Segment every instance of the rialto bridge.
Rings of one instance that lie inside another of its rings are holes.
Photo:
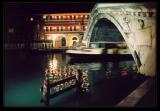
[[[121,39],[118,38],[114,40],[114,37],[119,37],[121,36],[125,41],[130,51],[137,66],[138,70],[141,74],[145,74],[147,76],[152,76],[156,75],[156,4],[152,3],[140,3],[142,4],[136,3],[100,3],[96,4],[91,13],[88,27],[84,35],[83,40],[84,41],[86,41],[87,46],[89,46],[91,42],[105,41],[110,42],[114,42]],[[114,27],[118,30],[117,31],[110,29]],[[112,33],[116,33],[114,34],[112,36]],[[106,31],[109,30],[108,32]]]

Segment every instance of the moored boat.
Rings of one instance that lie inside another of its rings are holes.
[[[81,49],[75,49],[67,50],[66,53],[68,54],[72,54],[85,55],[98,55],[103,54],[104,48],[85,48]]]
[[[105,48],[84,48],[80,49],[71,49],[66,51],[66,54],[70,56],[69,57],[73,59],[74,58],[81,58],[81,59],[85,58],[85,59],[89,58],[90,59],[99,57],[103,55],[104,49]]]

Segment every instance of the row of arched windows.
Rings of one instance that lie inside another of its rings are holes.
[[[88,26],[80,26],[82,27],[78,26],[44,26],[44,30],[47,31],[85,31],[87,27]]]
[[[43,19],[48,20],[76,20],[85,19],[89,19],[89,15],[62,15],[64,16],[60,15],[55,16],[47,15],[48,16],[44,15],[43,18]]]

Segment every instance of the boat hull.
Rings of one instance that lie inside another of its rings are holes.
[[[133,58],[131,54],[124,54],[126,55],[122,54],[93,54],[95,55],[87,54],[67,54],[67,58],[71,61],[74,62],[89,62],[100,61],[104,62],[102,61],[117,61],[128,60],[132,60]]]
[[[104,48],[100,48],[90,49],[85,48],[87,49],[77,49],[73,50],[75,49],[71,50],[67,50],[66,53],[69,54],[73,54],[86,55],[98,55],[103,54],[104,50]]]
[[[110,53],[106,53],[106,51],[102,48],[96,48],[94,49],[90,49],[74,50],[68,50],[66,51],[67,57],[68,59],[72,61],[77,61],[79,62],[84,61],[82,62],[87,61],[88,63],[88,61],[92,62],[93,61],[105,61],[103,60],[111,61],[124,60],[133,59],[132,55],[130,54],[121,53],[123,54],[113,53],[111,53],[115,51],[113,50],[111,50]]]

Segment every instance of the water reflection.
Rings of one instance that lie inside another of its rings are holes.
[[[89,90],[89,84],[88,75],[88,71],[83,71],[82,74],[82,83],[81,88],[82,86],[82,92],[88,92]]]
[[[44,80],[41,90],[43,92],[43,96],[45,96],[47,92],[47,82],[49,79],[49,84],[53,84],[54,83],[59,82],[61,83],[57,84],[52,88],[50,90],[50,94],[60,92],[72,86],[78,87],[77,86],[77,81],[79,78],[80,72],[81,74],[81,80],[79,81],[80,85],[80,89],[82,93],[88,93],[92,92],[93,86],[101,81],[103,81],[109,79],[113,79],[119,77],[123,77],[128,76],[133,74],[131,73],[136,73],[137,70],[134,61],[122,61],[102,62],[78,63],[66,63],[64,56],[63,56],[60,54],[56,54],[52,55],[48,55],[47,57],[48,59],[48,63],[44,71]],[[73,79],[69,79],[67,78],[72,78],[70,77],[76,77]],[[61,82],[60,81],[66,80],[64,79],[67,79],[67,81]]]
[[[70,107],[71,106],[76,107],[80,107],[85,105],[88,106],[96,106],[104,104],[104,106],[108,105],[109,106],[115,105],[119,101],[126,96],[141,83],[146,79],[138,74],[135,74],[137,70],[135,64],[133,60],[122,61],[113,60],[115,61],[90,61],[88,62],[81,60],[81,62],[72,62],[66,63],[66,59],[65,55],[59,54],[59,53],[51,55],[46,54],[36,55],[26,55],[22,53],[9,53],[5,58],[5,106],[43,106],[43,103],[39,103],[39,100],[44,97],[47,92],[47,80],[50,80],[50,83],[55,83],[66,78],[76,75],[77,71],[80,70],[82,71],[82,81],[81,88],[82,92],[86,92],[85,95],[77,97],[78,93],[75,89],[68,91],[57,97],[53,99],[53,107],[59,106],[57,105]],[[65,88],[70,87],[74,84],[76,80],[72,79],[59,84],[50,89],[51,93],[62,92]],[[43,96],[38,90],[42,84],[41,92],[43,92]],[[20,58],[24,58],[25,55],[25,59],[18,59]],[[26,63],[22,66],[21,63]],[[24,93],[26,95],[24,98]]]
[[[136,73],[137,72],[136,63],[135,65],[134,61],[121,61],[117,62],[107,62],[107,65],[106,63],[102,66],[104,66],[107,78],[111,78],[115,77],[126,76],[129,74],[131,75],[132,73]]]
[[[43,93],[43,95],[45,95],[47,90],[45,89],[48,87],[46,87],[48,83],[47,84],[47,80],[49,80],[49,84],[55,83],[71,77],[73,77],[77,78],[79,74],[79,71],[77,70],[80,70],[82,74],[81,77],[81,88],[82,92],[86,92],[90,91],[88,89],[89,85],[88,78],[88,73],[87,75],[88,71],[86,70],[81,70],[81,68],[77,65],[66,64],[64,60],[63,62],[63,58],[62,56],[58,54],[53,54],[55,55],[48,55],[48,64],[45,69],[44,74],[45,75],[44,78],[45,78],[43,84],[42,88],[41,86],[41,90]],[[72,79],[70,80],[69,80],[63,83],[57,85],[50,90],[50,93],[55,93],[63,90],[71,86],[76,85],[76,79]]]

